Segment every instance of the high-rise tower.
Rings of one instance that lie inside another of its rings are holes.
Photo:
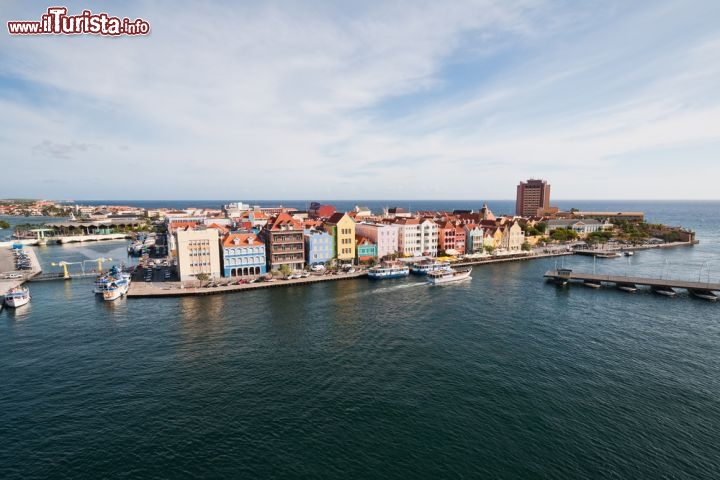
[[[547,210],[550,206],[550,186],[545,180],[535,179],[530,179],[525,182],[520,182],[517,187],[516,208],[516,215],[523,216],[533,216],[537,215],[539,209]]]

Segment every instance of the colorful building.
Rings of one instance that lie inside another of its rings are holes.
[[[278,271],[283,265],[287,265],[291,270],[303,270],[305,263],[305,255],[303,230],[301,221],[294,218],[287,212],[283,212],[270,219],[261,232],[260,235],[266,246],[268,270]]]
[[[252,276],[261,275],[266,273],[266,248],[264,243],[260,240],[256,234],[248,233],[240,234],[229,234],[225,236],[222,242],[222,253],[223,277]]]
[[[378,252],[376,244],[366,237],[358,235],[356,237],[357,259],[358,262],[368,262],[376,260],[378,256],[377,252]]]
[[[307,265],[324,264],[331,261],[335,256],[334,238],[331,234],[321,230],[311,229],[304,230],[304,235],[306,258]]]
[[[393,224],[386,224],[361,222],[356,224],[356,234],[367,238],[377,246],[377,257],[381,259],[387,256],[397,254],[398,250],[398,227]]]
[[[355,221],[346,213],[342,213],[338,212],[329,217],[325,223],[326,229],[334,229],[334,235],[336,243],[336,258],[340,261],[351,261],[355,259],[356,250],[355,239],[356,232],[355,225]]]

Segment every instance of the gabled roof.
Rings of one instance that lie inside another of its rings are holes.
[[[279,231],[284,229],[291,230],[295,230],[302,231],[302,227],[303,225],[301,221],[296,219],[286,212],[283,212],[272,218],[269,220],[267,225],[271,231]]]
[[[343,219],[347,214],[343,212],[336,212],[327,219],[325,223],[329,225],[337,225],[337,223]],[[352,218],[350,217],[348,216],[348,218]]]
[[[264,244],[258,239],[256,234],[246,234],[229,234],[224,237],[222,243],[223,247],[244,246],[263,246]]]

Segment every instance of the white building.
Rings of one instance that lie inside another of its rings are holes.
[[[175,237],[178,272],[181,281],[195,280],[198,274],[206,274],[211,278],[221,277],[221,269],[219,239],[219,230],[212,228],[205,229],[177,229],[174,235]]]
[[[439,229],[437,223],[430,219],[425,219],[420,223],[421,231],[421,239],[420,246],[422,255],[436,257],[438,251]]]

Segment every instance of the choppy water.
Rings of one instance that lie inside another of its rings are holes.
[[[611,289],[557,288],[542,282],[542,272],[554,266],[555,259],[474,268],[472,282],[430,288],[411,279],[374,282],[358,280],[209,297],[158,300],[134,299],[106,303],[93,299],[90,280],[31,284],[33,300],[27,308],[0,313],[0,478],[6,478],[650,478],[716,478],[720,467],[720,306],[682,296],[670,300],[643,291],[631,296]],[[720,215],[715,203],[706,208],[666,213],[698,223],[677,222],[697,228],[700,246],[640,253],[629,259],[596,260],[596,270],[717,279],[720,265]],[[65,257],[78,261],[105,256],[122,257],[124,243],[50,247],[39,251],[43,264]],[[576,269],[593,269],[592,258],[565,259]]]

